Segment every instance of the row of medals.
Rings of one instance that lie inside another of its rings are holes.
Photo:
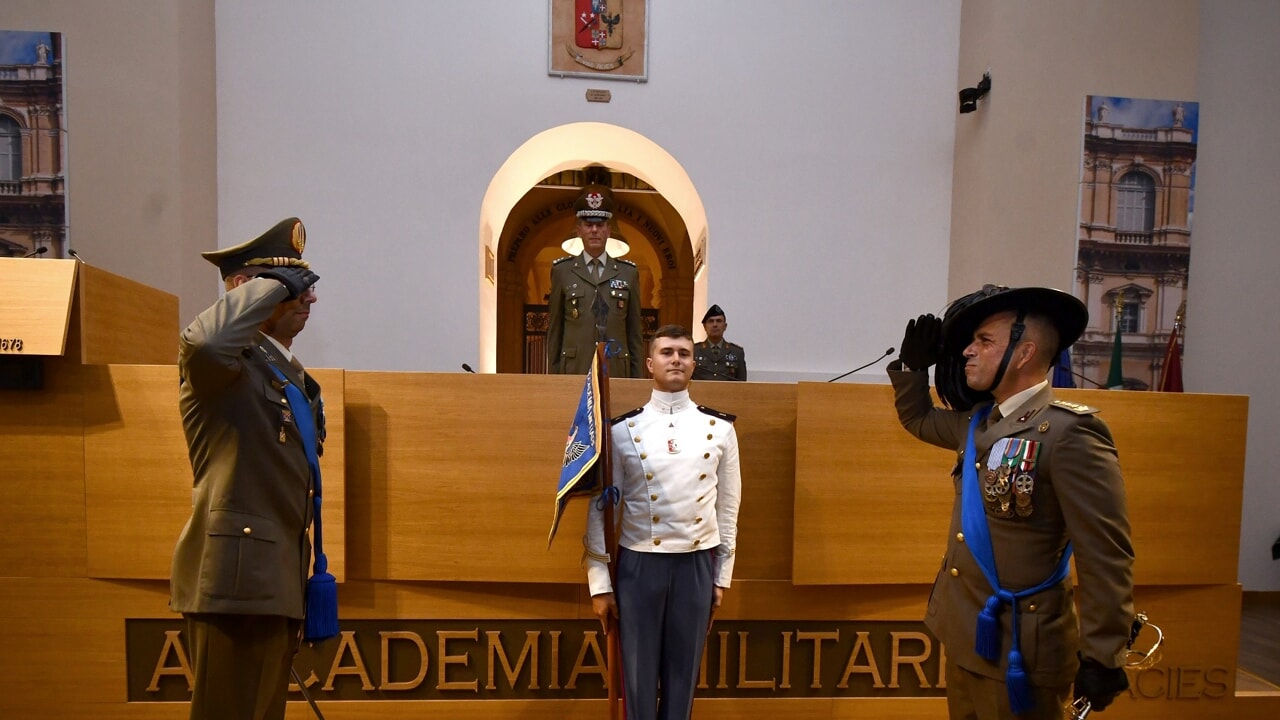
[[[1004,438],[991,451],[988,468],[983,476],[983,497],[989,513],[1001,518],[1028,517],[1033,513],[1032,496],[1034,488],[1034,478],[1027,463],[1022,462],[1023,453],[1019,452],[1022,444],[1036,442]],[[1035,458],[1035,447],[1026,448],[1026,455]],[[1012,449],[1013,456],[1009,457],[1006,448]]]

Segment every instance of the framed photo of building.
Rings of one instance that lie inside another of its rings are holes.
[[[67,155],[64,112],[63,39],[61,33],[0,30],[0,257],[67,258],[66,187]]]
[[[1085,97],[1075,293],[1089,308],[1090,324],[1072,351],[1073,370],[1093,386],[1139,390],[1162,389],[1169,377],[1163,372],[1186,335],[1182,324],[1186,313],[1198,138],[1198,103],[1190,101],[1158,100],[1092,95]]]
[[[548,75],[564,77],[582,77],[639,82],[647,82],[648,64],[648,0],[549,0]]]

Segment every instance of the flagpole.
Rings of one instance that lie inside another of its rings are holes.
[[[603,517],[605,547],[611,584],[616,593],[617,573],[617,544],[613,490],[609,381],[606,347],[608,342],[597,342],[595,352],[598,371],[601,410],[599,459],[596,465],[604,500]],[[606,633],[606,648],[608,672],[608,704],[610,720],[625,720],[625,705],[620,692],[622,681],[619,630],[616,618],[609,617]]]
[[[1114,323],[1115,335],[1111,359],[1111,365],[1106,384],[1108,388],[1114,390],[1123,389],[1122,344],[1122,313],[1124,305],[1124,299],[1122,294],[1117,294],[1114,301]]]
[[[1183,388],[1181,364],[1181,349],[1179,345],[1179,334],[1183,327],[1185,312],[1185,299],[1176,311],[1174,325],[1166,348],[1158,390],[1164,392],[1183,392]]]

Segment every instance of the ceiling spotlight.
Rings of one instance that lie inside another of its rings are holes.
[[[959,92],[959,111],[961,114],[973,112],[977,109],[979,99],[985,96],[991,90],[991,82],[990,73],[986,72],[982,77],[979,83],[974,87],[961,89]]]

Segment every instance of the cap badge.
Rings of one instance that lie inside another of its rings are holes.
[[[598,210],[602,207],[604,200],[603,194],[598,192],[593,192],[586,194],[585,201],[588,207],[594,210]]]
[[[304,249],[306,240],[305,235],[305,228],[301,222],[296,222],[292,229],[291,245],[294,250],[301,255]]]

